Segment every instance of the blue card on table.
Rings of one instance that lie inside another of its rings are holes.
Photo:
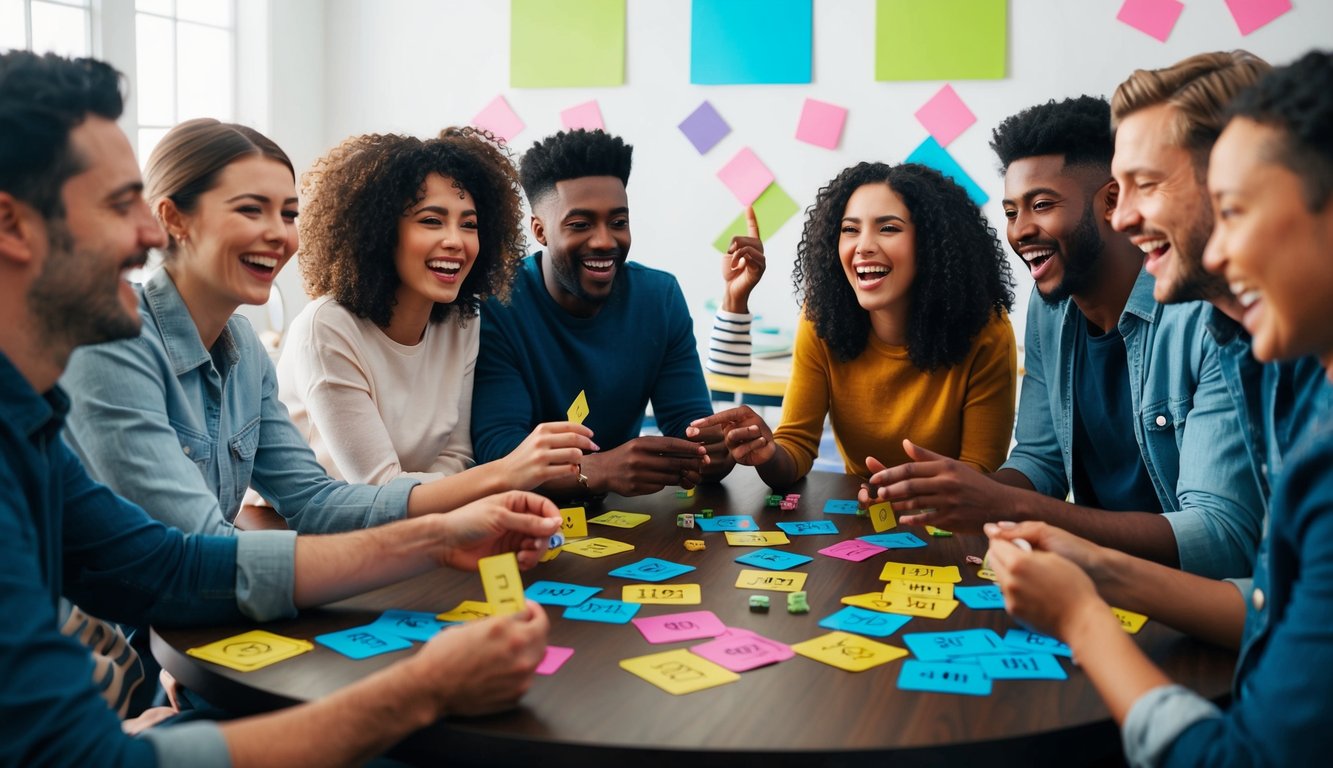
[[[611,570],[608,575],[623,578],[648,582],[660,582],[697,569],[693,566],[689,566],[651,557],[634,563]]]
[[[426,642],[443,629],[455,623],[437,620],[434,613],[402,610],[387,610],[369,626],[377,631],[384,631],[390,634],[410,640]]]
[[[974,629],[948,632],[920,633],[903,635],[902,640],[917,658],[923,661],[945,661],[961,657],[1010,652],[995,632],[989,629]]]
[[[695,524],[698,529],[705,532],[732,531],[758,531],[759,527],[752,515],[723,515],[710,518],[695,517]]]
[[[641,608],[641,604],[598,598],[591,598],[579,605],[566,608],[563,614],[564,618],[577,620],[616,624],[627,624]]]
[[[904,661],[898,680],[898,689],[905,690],[985,696],[991,693],[991,680],[985,676],[982,670],[976,666],[945,663],[936,663],[909,659]]]
[[[858,502],[854,499],[829,499],[826,503],[823,509],[824,514],[845,514],[856,515],[858,511]]]
[[[927,543],[911,532],[898,532],[896,533],[885,533],[868,535],[857,537],[861,540],[889,549],[926,547]]]
[[[772,570],[784,570],[810,562],[813,558],[807,556],[770,548],[764,548],[755,550],[739,557],[735,558],[735,562]]]
[[[1072,649],[1066,644],[1053,637],[1037,633],[1024,629],[1010,629],[1003,638],[1004,643],[1015,648],[1035,653],[1044,652],[1072,658]]]
[[[1004,609],[1004,601],[1001,589],[995,585],[984,585],[980,586],[954,587],[954,597],[973,610],[991,609]]]
[[[410,648],[412,644],[409,640],[389,633],[372,624],[317,636],[315,641],[341,654],[353,659],[363,659],[382,654]]]
[[[1014,679],[1045,679],[1062,680],[1067,679],[1068,675],[1054,655],[1047,653],[1025,653],[1021,653],[978,657],[981,668],[991,680]]]
[[[838,534],[839,532],[836,524],[828,520],[777,522],[777,527],[791,536]]]
[[[819,626],[827,629],[844,631],[871,637],[886,637],[899,629],[911,620],[910,616],[899,615],[870,610],[854,606],[847,606],[821,620]]]
[[[526,597],[544,605],[567,606],[572,606],[580,604],[602,590],[602,588],[550,581],[538,581],[527,587],[524,591]]]

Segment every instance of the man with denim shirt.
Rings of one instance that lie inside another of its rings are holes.
[[[314,702],[277,713],[223,724],[197,723],[149,729],[142,738],[130,738],[93,685],[93,664],[87,649],[57,629],[57,604],[62,596],[105,619],[132,623],[195,624],[270,620],[442,566],[474,568],[479,557],[517,549],[520,566],[533,566],[561,521],[553,504],[532,494],[514,493],[483,500],[445,515],[430,515],[349,534],[297,538],[293,532],[250,532],[230,537],[188,536],[149,518],[144,511],[93,481],[59,435],[69,400],[56,382],[75,347],[134,335],[140,328],[132,289],[124,279],[164,237],[142,197],[142,182],[129,142],[114,122],[122,110],[118,73],[100,62],[15,51],[0,55],[0,246],[0,613],[8,623],[0,641],[0,765],[244,765],[337,764],[363,761],[408,733],[444,715],[484,713],[510,705],[526,687],[545,647],[546,615],[533,603],[514,616],[483,620],[443,633],[410,658]]]

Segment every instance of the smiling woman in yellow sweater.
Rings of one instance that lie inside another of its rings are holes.
[[[743,405],[694,422],[693,428],[724,426],[732,455],[738,463],[753,465],[768,485],[781,488],[807,475],[816,457],[825,417],[829,417],[847,472],[865,478],[879,469],[908,461],[903,438],[991,473],[1003,462],[1009,445],[1015,406],[1016,349],[1007,311],[1013,306],[1012,275],[994,230],[959,185],[930,168],[915,164],[861,163],[843,171],[820,191],[806,221],[792,278],[805,307],[796,334],[792,374],[784,400],[782,422],[775,434],[755,411]]]

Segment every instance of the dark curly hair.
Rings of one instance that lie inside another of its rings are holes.
[[[1333,195],[1333,52],[1311,51],[1290,65],[1278,68],[1238,95],[1228,109],[1229,117],[1242,117],[1278,130],[1283,134],[1276,146],[1271,147],[1274,160],[1301,177],[1308,209],[1319,211]]]
[[[869,313],[862,309],[840,263],[838,247],[842,219],[848,200],[856,189],[867,184],[886,184],[905,202],[915,229],[916,274],[910,289],[911,307],[907,323],[908,355],[914,365],[927,372],[956,364],[965,359],[974,338],[994,316],[999,317],[1013,306],[1012,275],[996,233],[963,188],[934,169],[913,162],[895,166],[863,162],[846,169],[818,192],[815,204],[809,207],[792,274],[796,292],[818,335],[841,361],[853,360],[864,351],[871,328]]]
[[[307,293],[313,298],[328,295],[359,317],[367,318],[381,327],[389,326],[401,282],[395,266],[399,220],[420,201],[426,177],[433,173],[452,178],[472,196],[478,210],[479,252],[453,303],[433,306],[430,321],[441,322],[453,312],[460,323],[477,315],[482,301],[491,296],[506,298],[519,260],[525,255],[521,204],[514,167],[494,135],[476,128],[448,128],[427,141],[403,135],[368,134],[349,138],[315,163],[302,179],[303,206],[299,222],[301,245],[299,260]]]
[[[1085,95],[1060,101],[1052,100],[1029,108],[1006,118],[993,130],[990,145],[999,158],[1001,176],[1015,160],[1045,155],[1062,155],[1069,166],[1090,165],[1109,169],[1114,149],[1109,102],[1101,98]]]
[[[615,176],[627,187],[631,168],[633,147],[625,143],[622,139],[599,130],[589,131],[581,129],[567,132],[563,131],[537,142],[523,155],[520,165],[520,179],[530,205],[535,207],[540,199],[552,192],[559,181],[590,176]]]

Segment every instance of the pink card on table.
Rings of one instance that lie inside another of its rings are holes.
[[[1177,0],[1125,0],[1116,17],[1120,21],[1141,31],[1165,43],[1184,8],[1183,4]]]
[[[568,130],[584,129],[589,131],[605,129],[599,106],[597,100],[591,100],[563,110],[560,114],[562,125]]]
[[[965,130],[976,122],[977,118],[950,85],[946,84],[920,108],[916,111],[915,116],[941,146],[947,146]]]
[[[789,646],[743,629],[731,628],[714,640],[690,648],[691,652],[715,663],[733,672],[741,672],[792,658],[795,654]]]
[[[751,149],[745,148],[740,151],[716,174],[732,192],[743,206],[750,206],[774,180],[774,176],[758,158]]]
[[[1242,35],[1247,35],[1291,10],[1292,6],[1290,0],[1226,0],[1226,4],[1238,26]]]
[[[825,555],[855,562],[860,562],[882,552],[888,551],[887,548],[877,546],[858,539],[848,539],[817,551]]]
[[[712,611],[703,610],[677,613],[636,619],[631,620],[649,643],[667,643],[719,636],[728,629]]]
[[[807,98],[804,103],[798,125],[796,136],[798,140],[818,146],[830,149],[836,148],[840,139],[848,110],[843,107],[813,99]]]
[[[472,125],[489,131],[497,137],[507,142],[511,140],[524,129],[525,125],[508,104],[503,95],[498,95],[472,119]]]
[[[552,675],[574,654],[574,648],[548,645],[543,660],[535,669],[536,674],[545,675]]]

